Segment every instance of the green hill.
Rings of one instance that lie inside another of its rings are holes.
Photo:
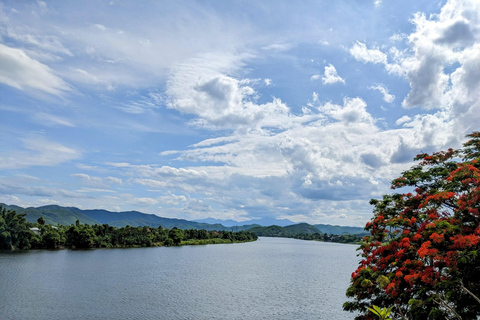
[[[338,226],[338,225],[316,224],[317,225],[314,225],[317,229],[324,233],[338,235],[353,235],[362,236],[370,234],[362,228],[360,227]]]
[[[315,233],[324,234],[319,229],[314,226],[307,223],[298,223],[300,224],[296,224],[284,227],[285,230],[291,234],[306,234],[310,235]]]
[[[273,226],[264,227],[258,226],[260,227],[256,227],[249,229],[249,231],[254,233],[258,236],[273,237],[289,237],[292,235],[283,227],[278,226],[274,225],[271,225]]]
[[[254,232],[257,236],[276,237],[289,237],[298,238],[299,235],[305,235],[308,239],[312,235],[317,234],[317,238],[319,238],[324,234],[316,228],[316,227],[306,223],[297,224],[284,227],[276,226],[276,225],[265,227],[255,227],[248,230]]]
[[[98,223],[97,221],[82,213],[80,209],[67,207],[63,207],[55,205],[51,205],[34,208],[34,207],[23,208],[18,206],[12,205],[7,205],[0,202],[0,206],[9,210],[15,210],[19,214],[26,214],[27,221],[32,222],[36,222],[38,218],[43,217],[47,224],[58,225],[56,224],[66,225],[75,224],[76,220],[78,220],[84,224],[90,224],[90,225]]]
[[[175,227],[182,229],[204,229],[208,231],[240,231],[247,230],[255,232],[259,236],[282,237],[297,237],[302,234],[301,238],[318,238],[325,233],[332,235],[354,235],[361,236],[367,234],[362,228],[356,227],[348,227],[327,225],[323,224],[311,225],[307,223],[300,223],[282,227],[275,225],[264,227],[257,224],[227,227],[219,223],[212,224],[185,220],[160,217],[153,214],[147,214],[137,211],[115,212],[100,209],[84,210],[73,207],[64,207],[56,205],[50,205],[39,207],[32,207],[24,208],[14,205],[7,205],[0,202],[0,206],[10,210],[14,210],[18,213],[25,213],[27,221],[32,222],[36,222],[40,216],[45,219],[47,224],[57,225],[55,224],[67,225],[74,224],[78,219],[81,223],[90,225],[99,224],[107,224],[117,227],[122,227],[129,225],[133,227],[141,226],[160,227],[171,229]]]
[[[171,229],[174,227],[181,229],[204,229],[209,231],[241,231],[250,229],[254,225],[226,227],[221,224],[212,224],[195,222],[182,219],[175,219],[160,217],[153,214],[147,214],[136,211],[118,212],[114,212],[99,209],[85,210],[73,207],[64,207],[56,205],[49,205],[35,208],[35,207],[24,208],[17,206],[0,203],[0,206],[9,210],[14,210],[18,213],[26,214],[27,221],[32,222],[36,222],[40,216],[45,218],[47,224],[58,225],[56,224],[67,225],[74,224],[78,220],[83,224],[87,224],[91,225],[98,224],[108,224],[115,227],[124,227],[127,225],[134,227],[141,226],[160,227]]]

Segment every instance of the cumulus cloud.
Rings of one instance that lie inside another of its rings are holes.
[[[405,115],[398,119],[395,123],[397,125],[402,125],[411,121],[412,119],[408,116]]]
[[[356,60],[368,63],[384,64],[386,69],[389,73],[399,75],[406,78],[412,88],[402,102],[403,108],[410,108],[421,107],[427,109],[444,109],[451,106],[457,111],[467,108],[468,104],[475,104],[478,99],[478,93],[480,73],[478,66],[478,58],[480,34],[480,4],[474,1],[460,0],[450,0],[442,8],[439,14],[428,17],[422,13],[415,14],[411,21],[415,28],[414,32],[406,37],[409,51],[401,51],[394,47],[389,50],[393,63],[388,63],[388,55],[376,48],[368,50],[366,44],[358,42],[350,49],[350,53]],[[453,70],[449,70],[453,65]]]
[[[394,95],[390,94],[389,94],[388,90],[385,86],[381,85],[376,85],[378,86],[372,86],[368,89],[377,90],[383,95],[383,100],[388,103],[392,103],[394,101],[395,97]]]
[[[0,44],[0,83],[2,83],[20,90],[33,89],[39,90],[54,95],[59,95],[67,91],[71,91],[69,85],[60,78],[46,65],[29,57],[23,50],[9,47],[3,44]]]
[[[325,67],[324,74],[322,77],[322,80],[323,84],[333,84],[339,82],[345,84],[345,80],[338,75],[336,70],[334,66],[331,64],[329,64],[329,65]]]
[[[57,95],[69,90],[59,75],[79,87],[88,86],[88,93],[100,93],[102,97],[118,95],[122,86],[131,90],[119,99],[101,100],[118,114],[129,113],[129,118],[162,114],[183,115],[197,135],[189,147],[179,146],[179,150],[165,150],[171,143],[161,145],[159,164],[138,164],[140,160],[117,157],[86,164],[80,169],[95,169],[99,177],[79,172],[71,175],[87,187],[73,194],[83,201],[94,192],[104,192],[94,200],[88,200],[91,206],[101,207],[106,203],[140,208],[165,216],[192,218],[210,217],[240,219],[269,216],[301,221],[362,223],[371,209],[366,200],[385,193],[391,179],[410,166],[413,156],[420,151],[428,152],[451,146],[456,147],[465,133],[477,127],[480,120],[480,87],[479,7],[475,2],[448,1],[439,14],[428,15],[418,14],[411,19],[415,30],[410,34],[394,35],[382,44],[348,40],[351,59],[347,63],[370,63],[386,69],[380,82],[391,76],[410,84],[411,90],[405,98],[401,87],[395,87],[395,93],[402,96],[404,108],[422,107],[430,110],[422,115],[422,109],[404,111],[409,115],[395,114],[397,127],[390,129],[376,115],[375,105],[367,105],[368,100],[348,92],[342,92],[343,101],[338,100],[338,92],[326,97],[324,87],[305,106],[291,98],[261,96],[261,89],[272,85],[274,80],[279,93],[281,79],[274,73],[259,75],[261,67],[256,69],[260,56],[269,55],[287,60],[295,56],[294,43],[286,45],[283,39],[268,40],[253,40],[211,13],[193,20],[186,33],[175,30],[178,16],[159,19],[154,32],[143,32],[143,28],[94,20],[88,28],[73,25],[61,29],[65,36],[50,30],[53,36],[32,32],[31,36],[21,36],[21,25],[0,28],[1,35],[17,41],[19,49],[8,47],[0,56],[0,68],[7,70],[13,60],[15,72],[3,73],[2,83],[22,90],[33,89]],[[0,159],[0,168],[14,169],[40,165],[54,165],[80,158],[81,153],[75,149],[43,139],[32,140]],[[69,127],[76,130],[80,122],[66,116],[52,115],[43,110],[30,116],[34,121],[56,128]],[[67,198],[68,193],[32,186],[21,188],[3,184],[0,193],[16,190],[23,195]],[[321,74],[312,75],[310,81],[322,79],[324,84],[345,83],[330,63]],[[392,103],[395,98],[383,83],[368,88],[380,92],[385,102]],[[332,28],[328,34],[315,35],[317,49],[319,39],[327,39],[335,48]],[[166,78],[165,91],[151,96],[151,86],[158,87]],[[105,192],[120,184],[128,190],[123,194]],[[34,76],[31,85],[20,75],[40,71]],[[102,161],[119,161],[103,168]],[[374,1],[379,10],[387,9],[378,1]],[[57,74],[60,65],[69,65]],[[247,79],[252,74],[259,79]]]
[[[360,122],[373,123],[374,121],[373,117],[366,110],[367,104],[362,99],[358,98],[354,98],[352,99],[344,99],[344,105],[342,106],[328,103],[321,107],[321,111],[329,115],[333,118],[341,121],[344,123]]]
[[[187,114],[192,114],[198,117],[191,124],[212,129],[223,129],[252,128],[271,126],[282,126],[282,122],[288,119],[289,108],[279,99],[274,98],[271,102],[256,104],[257,92],[251,85],[253,82],[247,79],[239,80],[225,74],[234,71],[233,64],[241,62],[238,57],[220,56],[210,56],[199,59],[194,59],[178,66],[174,70],[167,84],[167,103],[168,107]]]
[[[480,71],[478,67],[480,32],[480,3],[473,1],[448,1],[437,17],[429,18],[422,14],[417,14],[412,21],[416,29],[408,38],[409,44],[414,50],[415,54],[402,60],[402,65],[405,69],[412,89],[402,103],[405,108],[421,107],[429,109],[440,108],[440,109],[451,108],[457,118],[466,119],[465,114],[469,113],[469,109],[478,104]],[[450,73],[446,67],[457,64]]]
[[[352,56],[357,60],[366,63],[370,62],[376,64],[387,64],[387,55],[381,51],[377,48],[373,49],[367,49],[366,44],[357,41],[354,45],[349,51]]]

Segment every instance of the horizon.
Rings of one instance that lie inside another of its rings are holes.
[[[301,224],[305,223],[308,224],[310,223],[302,221],[300,222],[294,222],[287,219],[276,219],[272,218],[270,219],[266,218],[240,222],[235,220],[230,219],[226,220],[211,218],[200,219],[194,220],[190,220],[178,218],[167,218],[168,219],[178,219],[188,221],[204,223],[209,224],[215,224],[219,223],[226,227],[238,227],[257,224],[263,227],[275,225],[284,227],[287,226]],[[37,209],[52,206],[63,208],[71,208],[83,210],[88,211],[105,211],[113,213],[120,213],[135,212],[148,215],[154,215],[161,218],[166,218],[155,214],[146,213],[139,211],[135,210],[129,211],[112,211],[104,209],[97,209],[93,208],[87,209],[82,209],[74,207],[65,207],[55,204],[48,204],[37,207],[23,207],[12,204],[0,203],[0,208],[5,204],[8,208],[13,206],[19,207],[23,209]],[[327,224],[315,224],[318,225],[326,225],[334,227],[344,227],[359,228],[363,228],[364,226],[337,225]],[[280,224],[265,224],[268,220],[273,221],[280,222]],[[212,220],[214,222],[206,222]],[[227,224],[221,223],[223,222]]]
[[[34,2],[3,1],[0,5],[0,110],[1,114],[0,201],[27,208],[52,204],[69,207],[139,212],[192,221],[210,218],[242,222],[263,219],[284,219],[299,223],[362,226],[373,217],[369,200],[390,192],[390,182],[413,165],[414,155],[461,147],[466,134],[480,129],[480,2],[471,0],[409,1],[394,3],[380,0],[360,1],[306,1],[298,3],[287,1],[202,1],[198,2],[166,1],[118,2],[109,0],[77,2],[38,1]]]

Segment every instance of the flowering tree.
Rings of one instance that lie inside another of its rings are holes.
[[[345,310],[359,313],[356,319],[375,319],[369,308],[374,305],[382,307],[393,307],[391,316],[401,319],[475,319],[480,315],[480,262],[479,248],[480,236],[480,132],[475,132],[467,136],[471,139],[461,149],[435,153],[418,155],[415,160],[421,161],[392,182],[392,190],[405,187],[413,192],[387,194],[380,200],[371,200],[374,210],[374,216],[365,228],[371,235],[365,237],[360,248],[362,259],[357,270],[352,273],[351,284],[347,291],[347,296],[354,299],[343,304]]]

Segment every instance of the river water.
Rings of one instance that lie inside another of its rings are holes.
[[[278,238],[262,238],[255,242],[239,244],[223,244],[200,246],[118,249],[34,251],[20,253],[0,252],[0,319],[193,319],[317,319],[334,320],[353,319],[354,315],[341,310],[351,273],[356,269],[358,260],[356,246],[351,245]]]

